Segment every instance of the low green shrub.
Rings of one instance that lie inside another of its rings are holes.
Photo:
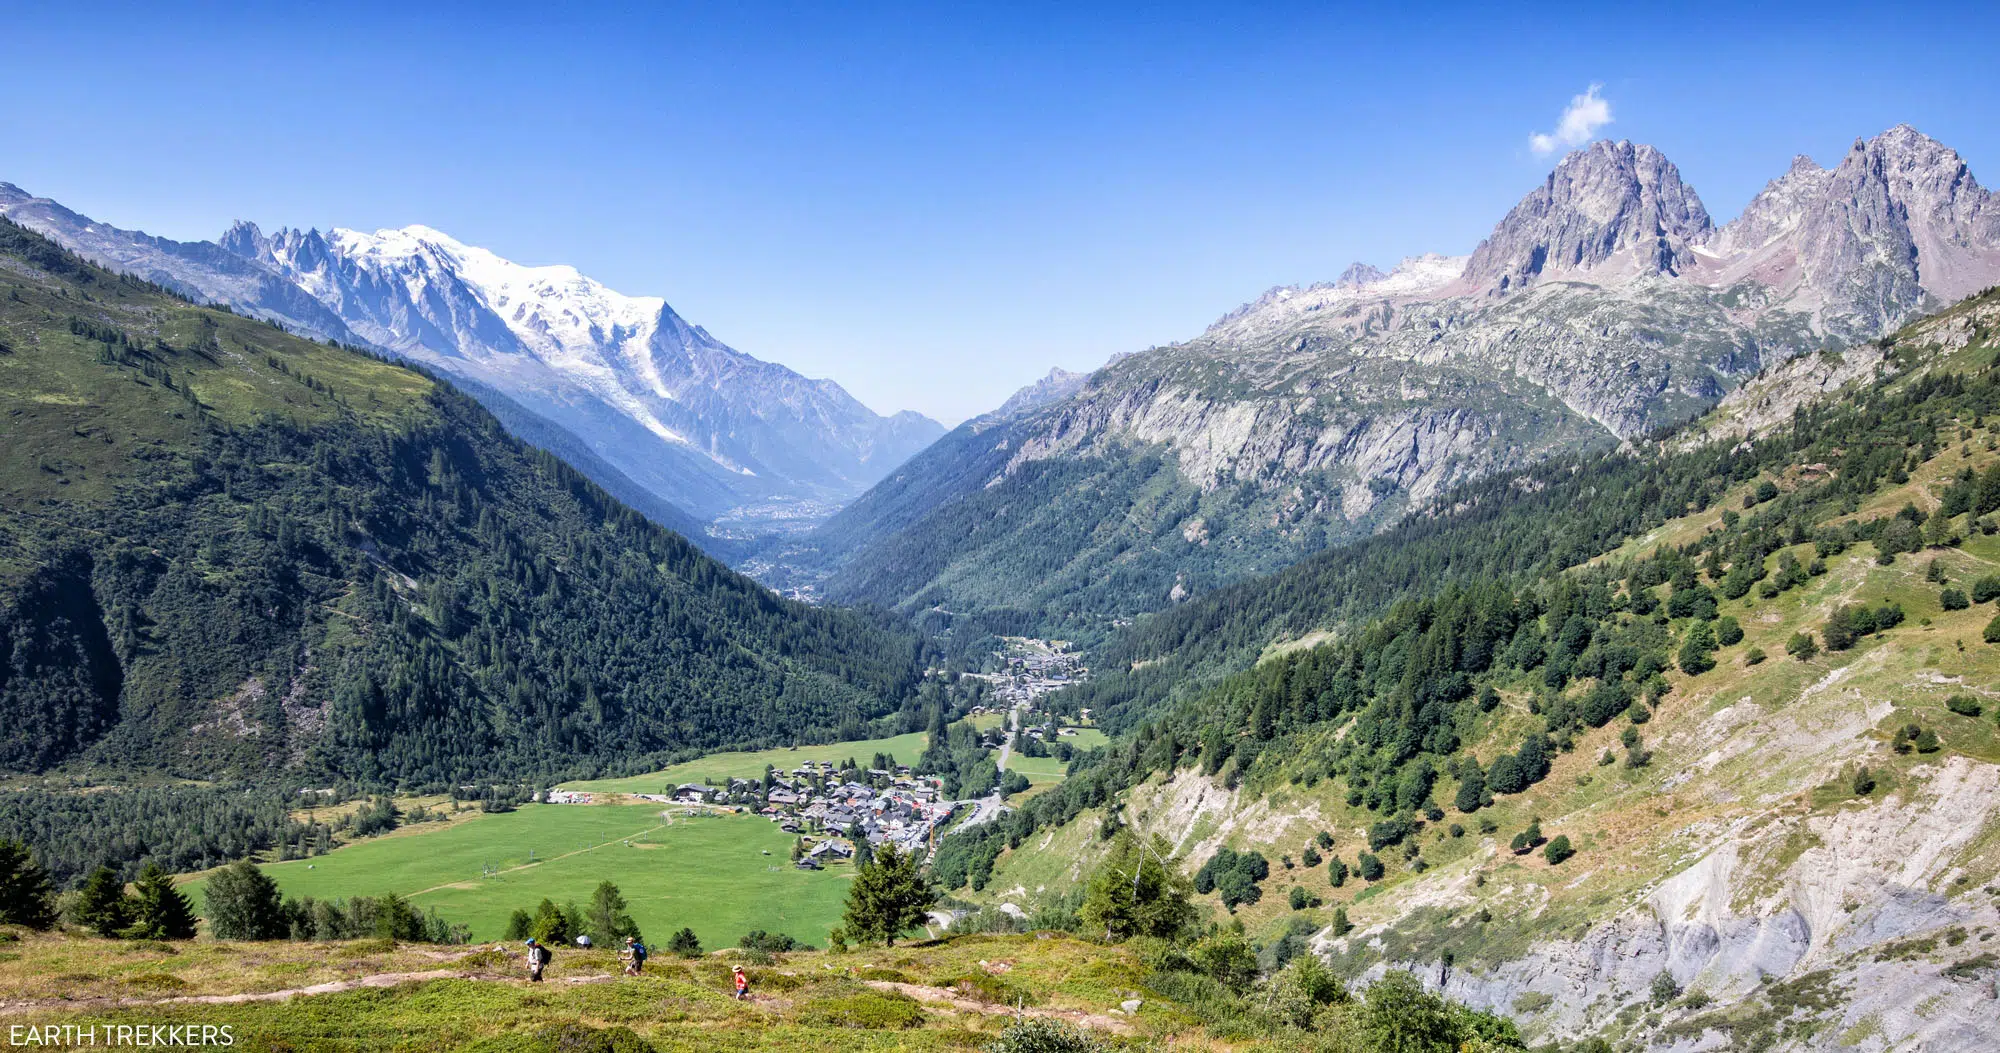
[[[909,997],[896,993],[863,988],[812,998],[800,1007],[799,1020],[806,1025],[875,1030],[900,1030],[920,1027],[926,1018],[921,1005]]]
[[[1011,1006],[1036,1004],[1038,1000],[1034,993],[1001,977],[979,971],[975,971],[935,981],[934,986],[951,989],[967,997],[990,1004]]]
[[[1098,1053],[1109,1049],[1088,1032],[1058,1020],[1031,1017],[1013,1023],[996,1040],[985,1047],[986,1053]]]

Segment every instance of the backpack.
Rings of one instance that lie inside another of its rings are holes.
[[[642,962],[647,959],[648,953],[646,946],[641,942],[637,942],[633,944],[632,951],[635,962]]]
[[[553,954],[552,950],[545,944],[538,944],[539,956],[539,964],[545,968],[552,962]]]

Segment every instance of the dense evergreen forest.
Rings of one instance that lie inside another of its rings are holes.
[[[922,726],[916,634],[889,619],[784,601],[618,502],[555,457],[511,439],[493,416],[439,379],[350,350],[319,345],[95,267],[10,224],[0,224],[0,435],[10,452],[0,478],[0,772],[143,770],[183,776],[416,786],[630,768],[717,747],[769,745]]]
[[[1123,669],[1140,656],[1158,656],[1155,665],[1070,689],[1129,734],[1072,766],[1072,778],[996,823],[947,840],[936,865],[944,884],[983,886],[999,853],[1045,826],[1061,824],[1152,773],[1193,765],[1233,786],[1340,779],[1350,803],[1384,816],[1369,833],[1371,852],[1400,844],[1424,822],[1477,812],[1498,795],[1519,793],[1540,780],[1579,730],[1626,719],[1623,764],[1645,765],[1644,725],[1669,687],[1668,669],[1699,678],[1744,637],[1736,617],[1718,613],[1721,601],[1752,611],[1825,570],[1823,560],[1865,540],[1886,561],[2000,528],[2000,468],[1955,473],[1936,510],[1847,519],[1867,498],[1957,445],[2000,410],[2000,371],[1978,364],[1961,372],[1921,371],[1880,381],[1856,397],[1801,406],[1788,427],[1749,444],[1722,442],[1684,450],[1662,441],[1639,453],[1561,458],[1535,470],[1466,487],[1434,514],[1260,582],[1234,588],[1136,627],[1098,666]],[[1855,646],[1861,637],[1900,630],[1903,610],[1882,598],[1862,596],[1792,642],[1792,657]],[[1712,508],[1727,494],[1716,528],[1687,543],[1590,562],[1670,518]],[[1523,701],[1533,720],[1510,741],[1494,742],[1502,691]],[[1345,625],[1336,639],[1252,663],[1270,640]],[[1998,577],[1975,582],[1952,603],[2000,600]],[[1476,740],[1489,758],[1483,765],[1465,747]]]

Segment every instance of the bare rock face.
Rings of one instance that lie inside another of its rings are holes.
[[[1652,146],[1601,140],[1565,157],[1542,185],[1517,204],[1473,254],[1464,273],[1465,280],[1480,289],[1500,293],[1516,290],[1547,275],[1592,270],[1615,260],[1633,275],[1679,275],[1694,259],[1691,245],[1708,236],[1713,222],[1692,188],[1682,182],[1677,168]]]

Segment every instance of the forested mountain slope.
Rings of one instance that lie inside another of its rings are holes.
[[[192,304],[97,267],[10,223],[0,223],[0,443],[9,451],[0,478],[0,771],[33,772],[59,765],[186,774],[440,784],[486,774],[529,777],[731,744],[772,743],[859,729],[910,699],[919,672],[913,636],[851,613],[785,602],[617,502],[567,465],[508,436],[495,418],[445,382],[364,354],[305,341],[263,323]]]
[[[1502,219],[1472,255],[1412,257],[1389,273],[1358,265],[1336,282],[1274,289],[1187,341],[1130,355],[1095,373],[1075,394],[998,428],[974,423],[919,455],[814,536],[793,562],[824,577],[829,597],[968,612],[1044,610],[1050,630],[1076,634],[1270,571],[1383,528],[1469,479],[1515,471],[1551,455],[1605,449],[1697,416],[1757,371],[1812,351],[1872,338],[2000,279],[2000,211],[1954,151],[1902,125],[1856,145],[1830,169],[1801,158],[1733,221],[1718,228],[1673,164],[1650,146],[1599,141],[1568,156]]]
[[[1236,647],[1257,647],[1253,625],[1285,613],[1323,633],[1164,707],[1127,710],[1131,733],[1065,783],[990,829],[953,837],[939,856],[945,877],[1030,908],[1089,869],[1117,821],[1169,837],[1180,861],[1266,940],[1305,934],[1351,976],[1404,965],[1472,1004],[1508,1008],[1543,1036],[1591,1032],[1640,1049],[1985,1050],[2000,1021],[2000,651],[2000,293],[1988,292],[1874,345],[1768,372],[1699,428],[1623,457],[1561,462],[1470,494],[1414,540],[1410,568],[1384,556],[1317,568],[1335,598],[1324,600],[1305,566],[1264,587],[1235,590]],[[1622,460],[1653,469],[1661,495],[1634,495]],[[1826,394],[1828,375],[1845,370],[1852,380]],[[1552,504],[1561,476],[1580,482]],[[1250,868],[1222,848],[1269,861]]]

